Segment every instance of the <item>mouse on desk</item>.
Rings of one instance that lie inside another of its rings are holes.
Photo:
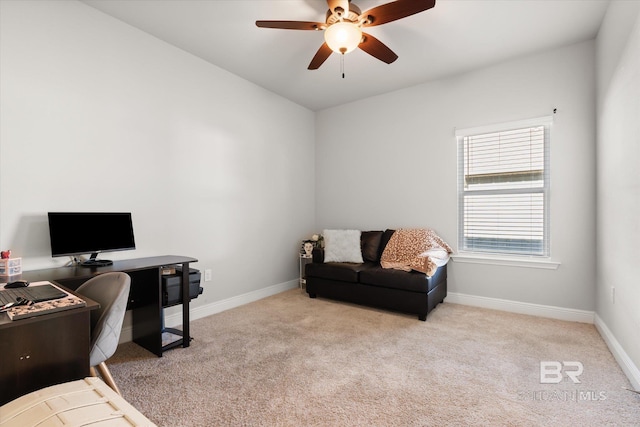
[[[16,280],[5,285],[5,289],[16,288],[25,287],[29,286],[30,283],[28,281],[24,280]]]

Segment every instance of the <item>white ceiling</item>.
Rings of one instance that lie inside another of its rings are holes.
[[[339,55],[333,54],[318,70],[308,71],[307,66],[324,40],[321,32],[257,28],[255,20],[294,20],[323,22],[328,7],[325,0],[83,0],[87,4],[224,69],[313,110],[319,110],[493,64],[516,57],[595,38],[608,5],[609,0],[438,0],[434,8],[407,18],[366,29],[369,33],[390,47],[400,58],[389,66],[358,49],[344,57],[345,79],[341,78]],[[362,11],[389,2],[385,0],[354,0]]]

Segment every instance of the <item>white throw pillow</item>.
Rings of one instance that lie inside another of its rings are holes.
[[[324,243],[325,247],[324,262],[331,262],[363,263],[360,238],[361,238],[361,230],[323,230]]]

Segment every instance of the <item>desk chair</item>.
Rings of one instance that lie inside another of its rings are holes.
[[[110,372],[105,363],[116,351],[119,340],[127,304],[131,279],[128,274],[120,272],[110,272],[101,274],[90,279],[84,283],[77,289],[77,293],[85,296],[99,303],[101,308],[91,311],[91,331],[90,372],[92,376],[97,377],[96,367],[104,381],[116,392],[121,395]]]

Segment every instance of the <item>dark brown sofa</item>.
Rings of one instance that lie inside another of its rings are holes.
[[[447,296],[447,265],[441,266],[432,277],[416,271],[407,272],[400,270],[381,268],[380,258],[394,230],[361,232],[361,245],[364,263],[340,263],[334,262],[324,263],[324,249],[316,248],[313,252],[313,262],[306,265],[305,273],[307,294],[312,298],[318,296],[407,313],[417,314],[420,320],[425,321],[429,312]]]

